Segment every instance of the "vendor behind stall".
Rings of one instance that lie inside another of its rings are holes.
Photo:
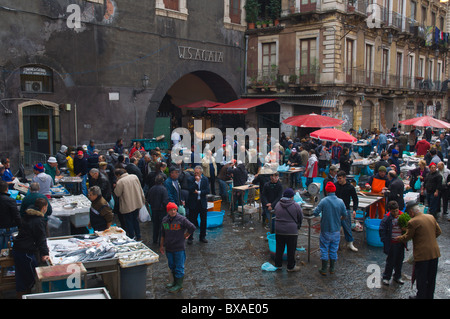
[[[369,181],[366,183],[366,187],[371,189],[371,193],[382,193],[384,189],[388,186],[389,182],[387,176],[387,169],[383,166],[379,166],[378,173],[370,177]],[[377,218],[377,210],[378,212],[378,218],[381,219],[384,217],[385,211],[385,202],[386,201],[382,200],[370,206],[370,210],[369,215],[371,219]]]
[[[98,186],[91,186],[88,191],[88,197],[92,203],[90,209],[90,217],[89,228],[93,228],[95,232],[96,231],[103,231],[107,229],[111,226],[114,216],[113,212],[108,203],[102,196],[102,189]]]

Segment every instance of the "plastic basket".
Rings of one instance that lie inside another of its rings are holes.
[[[223,224],[223,220],[225,213],[225,211],[223,210],[221,211],[208,211],[207,214],[207,228],[213,228],[221,226]],[[200,227],[201,222],[200,219],[200,215],[199,215],[197,220]]]
[[[381,219],[367,219],[365,220],[366,230],[366,238],[367,242],[370,246],[379,247],[383,247],[383,244],[380,239],[379,232],[379,228],[381,221]]]
[[[267,232],[267,239],[268,241],[270,254],[273,259],[275,258],[276,250],[276,234]],[[287,260],[287,248],[285,245],[285,251],[284,249],[282,260]]]

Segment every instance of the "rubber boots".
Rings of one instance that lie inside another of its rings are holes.
[[[170,293],[174,293],[182,290],[183,288],[183,283],[184,277],[178,278],[174,277],[174,284],[169,290]]]
[[[330,274],[334,274],[335,270],[335,266],[336,260],[334,260],[330,259],[330,268],[329,270]]]
[[[319,269],[319,273],[324,276],[326,276],[327,272],[328,260],[322,260],[322,268]]]
[[[169,272],[169,282],[166,286],[166,288],[170,288],[174,286],[175,282],[175,278],[173,273],[171,272]]]

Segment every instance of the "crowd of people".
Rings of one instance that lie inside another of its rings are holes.
[[[191,162],[173,161],[169,150],[154,149],[146,151],[138,140],[127,147],[121,138],[104,155],[96,148],[94,140],[80,147],[61,146],[60,150],[45,163],[35,163],[29,191],[22,203],[20,213],[11,208],[10,218],[0,220],[4,246],[7,237],[21,225],[21,218],[31,212],[44,223],[52,211],[48,200],[50,189],[62,174],[81,178],[81,192],[91,200],[90,225],[94,230],[104,230],[111,226],[116,215],[128,236],[137,240],[142,239],[138,216],[143,206],[151,211],[153,227],[153,243],[160,245],[161,252],[167,254],[174,279],[170,286],[172,292],[182,289],[185,254],[177,252],[184,250],[184,239],[191,245],[197,228],[200,242],[206,243],[207,195],[218,195],[223,202],[231,199],[230,185],[239,186],[249,183],[258,184],[266,227],[276,234],[277,248],[275,262],[276,268],[281,268],[282,247],[287,246],[288,256],[287,271],[298,271],[294,257],[298,233],[303,217],[301,207],[293,200],[296,192],[308,197],[307,189],[317,176],[323,177],[323,196],[313,214],[321,217],[320,243],[322,266],[318,271],[323,275],[335,272],[341,227],[349,250],[357,252],[352,233],[352,221],[358,209],[357,188],[381,194],[387,198],[370,208],[369,217],[382,219],[384,224],[389,223],[388,231],[383,233],[388,256],[384,279],[388,282],[395,268],[394,280],[401,284],[399,259],[403,261],[402,246],[396,244],[415,237],[410,226],[404,235],[397,225],[398,211],[418,216],[417,206],[404,203],[404,192],[410,190],[420,193],[420,202],[427,204],[429,215],[436,219],[440,210],[447,215],[450,186],[450,171],[444,163],[449,153],[450,136],[441,133],[434,141],[427,128],[420,140],[420,132],[415,128],[406,135],[397,127],[389,132],[350,132],[359,138],[366,140],[371,152],[379,155],[376,162],[357,183],[350,176],[355,153],[366,158],[366,151],[336,142],[317,141],[309,137],[290,139],[283,132],[279,141],[266,140],[270,151],[264,158],[256,148],[242,145],[231,139],[226,139],[223,145],[213,152],[206,148],[199,162],[195,163],[194,152],[191,152]],[[9,159],[1,159],[0,170],[2,182],[0,190],[0,205],[7,206],[6,191],[14,186],[15,178],[11,172]],[[276,170],[268,174],[263,172],[265,167],[271,164],[303,168],[301,172],[291,175],[292,179],[285,186],[280,180],[280,173]],[[402,158],[404,151],[414,152],[423,157],[416,168],[404,172]],[[38,249],[45,233],[28,233],[21,231],[32,238],[22,252]],[[417,247],[434,237],[430,235],[425,239],[418,239]],[[242,203],[242,193],[236,193],[237,203]],[[49,253],[41,247],[43,257]],[[29,283],[30,278],[24,278],[23,283]],[[438,251],[431,257],[438,258]],[[19,263],[27,258],[21,256]],[[390,244],[395,235],[395,244]],[[409,180],[405,188],[404,179]]]

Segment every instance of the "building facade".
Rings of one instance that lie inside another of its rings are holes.
[[[279,98],[281,122],[289,116],[312,113],[322,114],[345,120],[341,128],[345,130],[373,129],[388,130],[400,120],[423,115],[429,115],[444,119],[448,118],[448,100],[447,93],[448,63],[447,4],[438,1],[418,0],[349,1],[331,0],[281,0],[282,10],[279,26],[251,29],[246,32],[248,39],[248,70],[246,80],[247,96],[270,96]],[[280,130],[291,136],[309,132],[280,123]]]
[[[0,66],[2,73],[0,81],[1,120],[0,133],[0,153],[16,160],[20,154],[43,153],[48,155],[55,154],[62,144],[69,146],[86,144],[93,138],[96,144],[113,143],[120,137],[129,142],[135,138],[150,138],[164,134],[169,141],[171,128],[181,126],[188,127],[194,118],[203,118],[206,127],[214,120],[226,126],[227,117],[201,116],[207,114],[204,109],[191,109],[178,107],[201,100],[227,102],[237,99],[243,90],[245,48],[244,35],[246,28],[244,2],[229,0],[218,1],[156,0],[133,1],[129,0],[4,0],[0,6],[0,36],[3,44],[0,48]]]

